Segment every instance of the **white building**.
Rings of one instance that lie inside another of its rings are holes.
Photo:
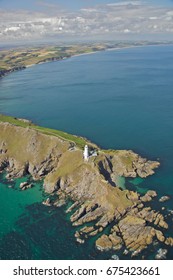
[[[83,155],[85,161],[88,161],[89,157],[88,145],[85,145]]]

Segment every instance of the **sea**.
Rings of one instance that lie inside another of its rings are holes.
[[[21,71],[13,73],[0,79],[0,113],[31,120],[36,124],[65,131],[77,135],[83,136],[105,149],[130,149],[151,160],[158,160],[161,164],[154,175],[144,180],[139,178],[131,179],[120,178],[120,187],[135,190],[142,194],[151,189],[158,193],[158,198],[151,204],[155,209],[161,211],[167,218],[169,225],[168,235],[173,236],[173,216],[170,212],[173,208],[173,45],[166,45],[128,48],[124,49],[103,51],[91,54],[72,57],[65,60],[37,65],[33,66]],[[71,202],[60,208],[45,207],[41,202],[46,198],[41,182],[34,182],[34,187],[24,192],[18,190],[20,183],[28,180],[32,182],[32,178],[21,178],[10,182],[5,178],[5,174],[0,174],[0,259],[111,259],[112,254],[117,254],[120,259],[129,259],[129,255],[124,255],[122,251],[100,253],[95,247],[96,237],[92,237],[83,244],[79,244],[75,241],[74,234],[77,229],[71,226],[69,214],[64,213]],[[136,258],[153,259],[159,248],[167,248],[162,244],[155,243]],[[168,195],[171,199],[163,203],[157,200],[164,195]],[[168,248],[167,259],[173,259],[173,249]]]

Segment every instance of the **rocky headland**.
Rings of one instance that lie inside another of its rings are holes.
[[[137,255],[155,240],[170,246],[173,246],[173,239],[165,234],[168,226],[163,215],[150,207],[149,202],[157,195],[155,191],[148,191],[145,195],[141,196],[136,192],[121,189],[116,183],[117,176],[132,177],[139,177],[144,178],[150,175],[154,174],[154,169],[160,166],[158,161],[150,161],[140,156],[132,151],[122,150],[103,150],[86,140],[76,136],[63,136],[54,130],[40,128],[25,120],[17,119],[1,116],[0,121],[0,172],[6,171],[8,179],[19,177],[29,174],[36,180],[43,179],[45,192],[49,194],[49,199],[43,202],[47,206],[59,207],[70,199],[73,203],[66,211],[72,214],[70,218],[72,225],[78,228],[75,234],[76,240],[81,243],[84,243],[86,239],[93,236],[97,236],[96,246],[100,251],[109,250],[118,250],[123,247],[132,256]],[[91,151],[96,149],[97,153],[90,157],[88,161],[84,161],[83,156],[83,146],[87,143]],[[109,234],[105,234],[103,230],[109,226]],[[52,194],[56,195],[56,199],[52,199]],[[20,187],[27,190],[27,185]]]

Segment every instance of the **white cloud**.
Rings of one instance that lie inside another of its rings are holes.
[[[173,23],[172,19],[173,15],[173,9],[169,8],[154,7],[145,5],[140,1],[124,1],[123,5],[120,3],[97,6],[97,8],[87,9],[83,9],[75,13],[63,12],[59,11],[56,16],[49,16],[39,13],[30,13],[25,11],[15,12],[0,11],[0,40],[19,39],[45,37],[61,34],[82,36],[93,35],[100,35],[116,33],[117,34],[125,34],[132,33],[141,34],[146,33],[150,34],[163,33],[173,33]]]

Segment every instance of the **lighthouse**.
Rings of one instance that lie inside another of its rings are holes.
[[[83,155],[85,161],[88,161],[89,157],[88,145],[85,145]]]

